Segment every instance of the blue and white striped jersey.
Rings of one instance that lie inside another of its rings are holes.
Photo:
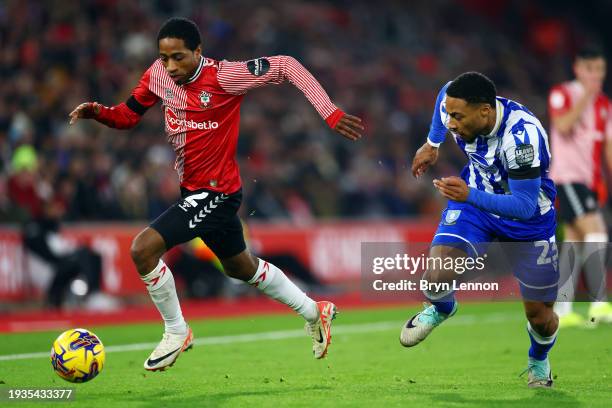
[[[556,193],[553,181],[549,177],[549,168],[551,156],[547,133],[538,119],[524,106],[514,101],[497,96],[496,106],[497,120],[494,128],[490,134],[477,136],[470,144],[451,132],[459,146],[467,156],[468,162],[461,173],[461,177],[469,186],[493,194],[510,194],[508,183],[508,170],[520,170],[530,168],[540,168],[541,185],[538,200],[538,207],[534,217],[548,212],[553,206]],[[441,90],[437,98],[428,139],[430,144],[437,146],[444,141],[448,128],[449,116],[445,108],[446,90],[450,84],[450,81]]]

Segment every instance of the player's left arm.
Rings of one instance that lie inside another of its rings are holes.
[[[345,113],[334,105],[323,88],[307,69],[302,66],[294,57],[280,55],[282,56],[264,57],[252,60],[236,62],[224,61],[220,62],[217,78],[221,87],[228,93],[237,95],[244,94],[248,91],[269,84],[280,84],[286,81],[290,82],[300,90],[330,127],[345,137],[352,140],[359,139],[364,128],[360,118]]]
[[[508,186],[511,194],[494,194],[468,187],[463,179],[456,177],[450,177],[434,180],[434,184],[441,194],[447,198],[461,202],[467,202],[483,210],[505,217],[527,220],[533,216],[536,209],[541,185],[539,147],[540,141],[538,132],[534,125],[528,124],[521,130],[520,135],[516,136],[511,133],[505,135],[502,144],[502,149],[506,157],[508,176]]]

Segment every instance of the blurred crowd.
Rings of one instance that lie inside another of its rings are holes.
[[[314,74],[340,108],[365,120],[365,138],[353,144],[329,130],[306,99],[291,85],[269,87],[250,92],[243,104],[238,153],[245,194],[242,217],[272,220],[287,219],[301,223],[321,217],[367,217],[413,216],[437,212],[443,204],[431,188],[431,177],[455,173],[465,162],[454,143],[444,144],[441,162],[425,180],[415,180],[409,173],[411,157],[426,137],[435,97],[442,84],[466,70],[486,72],[497,84],[499,94],[522,101],[544,120],[548,88],[555,83],[569,78],[573,51],[584,42],[597,38],[586,24],[554,2],[477,1],[339,1],[331,2],[298,0],[253,2],[233,0],[198,2],[176,0],[136,1],[86,0],[76,3],[61,1],[7,0],[0,4],[0,222],[20,222],[44,213],[46,206],[63,206],[66,220],[139,220],[155,218],[179,197],[177,177],[173,169],[173,151],[166,145],[160,108],[151,108],[137,127],[129,131],[111,130],[91,120],[68,126],[67,115],[78,103],[94,100],[109,106],[125,101],[142,73],[156,57],[156,32],[163,21],[173,15],[191,17],[202,30],[204,55],[216,59],[245,60],[260,56],[287,54],[296,57]]]

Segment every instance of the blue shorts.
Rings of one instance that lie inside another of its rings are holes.
[[[449,201],[448,206],[443,212],[439,225],[432,242],[432,246],[441,245],[450,246],[464,250],[470,257],[476,257],[484,254],[489,244],[495,240],[503,242],[507,257],[511,260],[513,273],[519,283],[523,299],[551,302],[556,300],[559,277],[557,248],[555,239],[556,219],[554,208],[544,214],[525,221],[515,220],[496,216],[467,203]]]

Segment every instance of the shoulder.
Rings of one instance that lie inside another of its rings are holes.
[[[203,69],[208,70],[218,70],[221,62],[220,61],[205,57],[204,60],[204,64]]]
[[[543,126],[537,117],[525,106],[513,100],[502,98],[498,98],[506,110],[504,113],[504,131],[502,137],[504,141],[515,143],[528,143],[525,139],[530,133],[545,133]]]
[[[571,105],[574,84],[574,80],[570,82],[564,82],[556,85],[552,87],[549,93],[548,100],[548,104],[551,111],[559,110],[567,108]]]
[[[220,69],[221,62],[210,58],[204,58],[204,62],[202,68],[202,77],[209,79],[216,78],[217,75]]]
[[[160,59],[156,59],[148,68],[143,74],[141,78],[144,82],[158,81],[162,79],[167,77],[167,73]]]

